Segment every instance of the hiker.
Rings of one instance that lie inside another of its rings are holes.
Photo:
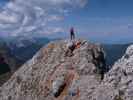
[[[71,40],[74,40],[75,38],[74,28],[72,27],[70,30],[70,34]]]
[[[76,47],[75,40],[74,41],[75,37],[74,29],[73,26],[70,30],[70,35],[71,41],[68,42],[66,46],[67,48],[67,50],[65,52],[65,56],[69,56],[69,57],[73,56],[73,52]]]

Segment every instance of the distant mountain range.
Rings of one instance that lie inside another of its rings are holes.
[[[21,37],[17,37],[12,40],[7,42],[8,47],[9,47],[12,54],[18,59],[22,62],[23,62],[23,63],[31,58],[42,46],[50,42],[51,40],[47,38],[43,37],[45,38],[29,38]]]
[[[9,71],[9,69],[13,72],[18,69],[21,65],[30,59],[40,48],[51,41],[52,41],[52,39],[44,38],[46,37],[34,38],[18,37],[15,37],[11,38],[1,38],[0,41],[0,57],[2,60],[0,63],[0,74],[2,74]],[[4,65],[3,67],[3,63],[7,66],[5,67]]]

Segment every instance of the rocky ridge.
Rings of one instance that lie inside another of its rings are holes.
[[[87,94],[90,87],[96,86],[100,82],[99,71],[102,67],[103,63],[102,60],[105,58],[102,58],[104,53],[102,48],[98,45],[90,43],[86,41],[82,40],[76,41],[79,43],[78,44],[74,50],[72,56],[66,56],[65,53],[67,49],[67,45],[68,41],[66,41],[62,40],[62,41],[53,42],[49,44],[40,50],[31,60],[26,63],[16,72],[14,74],[9,81],[4,84],[0,89],[0,100],[52,100],[56,99],[61,100],[69,100],[73,99],[77,100],[80,99],[84,100],[84,98]]]
[[[100,86],[99,84],[99,86],[94,93],[95,97],[96,95],[96,100],[133,100],[133,45],[132,45],[128,47],[125,53],[122,58],[117,61],[113,66],[111,70],[106,74],[105,78],[102,83]],[[102,90],[102,94],[101,92]]]
[[[133,45],[132,45],[127,48],[126,52],[121,59],[120,59],[113,65],[111,70],[107,73],[106,74],[104,80],[94,89],[93,90],[91,89],[88,91],[92,91],[92,93],[89,95],[88,96],[92,98],[87,98],[87,99],[85,98],[84,100],[114,100],[133,100]]]
[[[31,60],[26,63],[16,72],[14,74],[9,81],[4,84],[0,89],[0,100],[132,100],[133,96],[133,88],[132,90],[133,82],[133,66],[133,46],[130,46],[127,50],[124,56],[118,61],[114,64],[111,70],[105,74],[105,73],[104,73],[106,70],[104,54],[103,48],[100,45],[91,43],[84,40],[80,40],[76,41],[77,44],[73,51],[71,56],[66,56],[65,53],[68,48],[67,47],[68,41],[63,40],[61,41],[52,42],[40,50]],[[104,74],[106,75],[104,76],[102,81],[101,78],[102,74]]]

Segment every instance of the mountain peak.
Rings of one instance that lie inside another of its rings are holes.
[[[0,89],[0,99],[5,100],[52,100],[56,99],[61,100],[69,100],[73,99],[76,100],[80,98],[82,98],[79,100],[86,100],[83,98],[88,98],[86,94],[86,93],[90,93],[86,91],[90,88],[97,86],[98,83],[99,85],[100,80],[100,76],[102,72],[103,72],[105,68],[104,63],[105,65],[104,58],[104,52],[101,46],[88,42],[84,40],[76,40],[72,42],[68,40],[62,40],[60,41],[55,41],[50,43],[46,46],[41,49],[31,60],[26,63],[17,71],[14,74],[9,81],[6,82]]]

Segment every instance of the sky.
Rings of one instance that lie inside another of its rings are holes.
[[[132,37],[133,39],[133,12],[132,14],[133,6],[133,0],[9,0],[0,0],[0,36],[36,36],[57,37],[68,37],[69,35],[69,29],[73,26],[75,30],[76,35],[79,37],[85,38],[93,41],[107,43],[120,43],[133,42]]]
[[[5,2],[6,3],[10,0],[0,0],[0,6],[1,8],[4,4],[5,6]]]

